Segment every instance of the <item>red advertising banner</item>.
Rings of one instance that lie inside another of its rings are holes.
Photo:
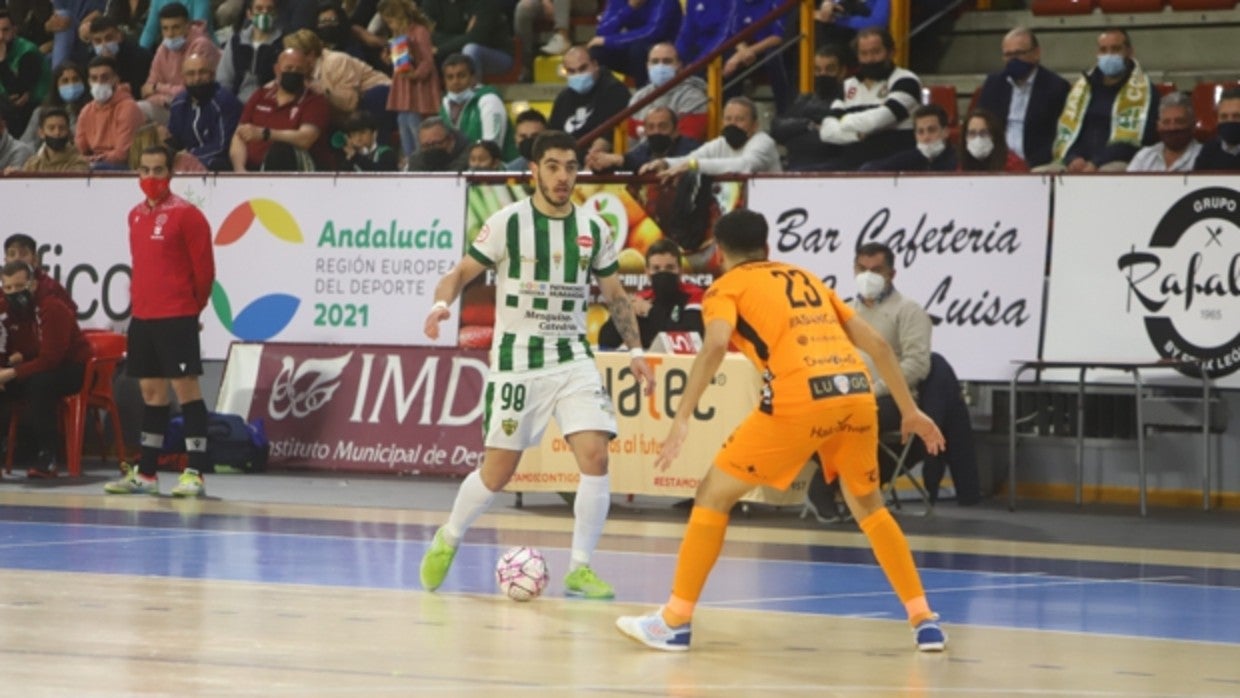
[[[264,344],[234,344],[230,351],[217,409],[263,420],[271,445],[270,466],[391,473],[465,474],[480,464],[483,451],[481,427],[483,390],[487,371],[487,352],[394,346],[359,346],[268,343]]]

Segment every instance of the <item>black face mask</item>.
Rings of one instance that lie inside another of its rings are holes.
[[[279,80],[279,88],[286,92],[295,95],[300,95],[305,89],[305,75],[295,72],[290,72],[281,73]]]
[[[212,82],[195,85],[187,85],[186,90],[189,95],[195,102],[204,103],[211,101],[216,92],[217,84]]]
[[[317,35],[327,47],[334,48],[344,43],[345,31],[347,28],[336,25],[317,27],[316,32]]]
[[[833,100],[839,96],[841,89],[841,83],[837,78],[830,76],[815,76],[814,81],[814,89],[815,95],[821,99],[828,100]]]
[[[441,148],[431,148],[425,150],[422,157],[424,165],[428,171],[435,172],[443,172],[448,170],[451,160],[451,154],[448,150]]]
[[[858,67],[858,76],[863,79],[880,81],[885,80],[894,72],[894,64],[890,61],[883,61],[878,63],[861,63]]]
[[[667,154],[671,149],[673,140],[672,136],[664,134],[652,134],[647,136],[647,142],[653,155],[661,157]]]
[[[1004,76],[1018,82],[1027,78],[1032,71],[1036,68],[1036,64],[1022,60],[1018,58],[1012,58],[1006,63],[1002,72]]]
[[[742,148],[749,139],[749,135],[746,131],[735,125],[727,125],[722,131],[722,135],[729,146],[734,149],[738,150]]]
[[[66,137],[48,137],[44,138],[45,145],[51,150],[55,152],[61,152],[66,149],[70,138]]]
[[[679,275],[674,272],[658,272],[651,275],[651,286],[654,293],[655,302],[663,304],[673,305],[678,303],[681,298]]]
[[[531,136],[521,141],[518,145],[518,151],[521,157],[528,161],[532,160],[532,153],[534,142],[536,136]]]
[[[1226,122],[1217,124],[1217,132],[1220,140],[1230,146],[1240,145],[1240,122]]]
[[[5,294],[10,313],[17,317],[26,317],[30,315],[33,309],[33,296],[31,291],[28,289],[18,292]]]

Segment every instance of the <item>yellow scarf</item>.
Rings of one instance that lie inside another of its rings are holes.
[[[1126,83],[1116,97],[1113,106],[1109,143],[1121,142],[1140,147],[1146,124],[1151,95],[1150,83],[1139,64],[1134,62],[1134,67]],[[1088,76],[1082,76],[1074,85],[1068,97],[1058,123],[1053,152],[1054,161],[1061,162],[1068,150],[1078,137],[1091,96],[1091,89]]]

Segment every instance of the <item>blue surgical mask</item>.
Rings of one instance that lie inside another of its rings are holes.
[[[114,41],[94,45],[94,51],[96,55],[103,56],[116,56],[119,50],[119,42]]]
[[[182,36],[183,37],[167,38],[163,39],[163,45],[170,50],[175,52],[180,51],[183,49],[186,43],[186,37]]]
[[[567,81],[569,88],[580,94],[585,94],[591,91],[595,84],[595,76],[591,73],[580,73],[567,76]]]
[[[67,103],[72,103],[80,99],[85,92],[85,86],[82,82],[66,84],[58,86],[58,92],[63,101]]]
[[[675,66],[667,64],[648,65],[648,76],[651,84],[657,87],[661,86],[671,80],[674,76],[676,72]]]
[[[1123,56],[1115,54],[1098,55],[1097,62],[1098,69],[1107,77],[1116,77],[1122,74],[1126,68],[1126,62]]]

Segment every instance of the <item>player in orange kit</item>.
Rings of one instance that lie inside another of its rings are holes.
[[[616,623],[621,632],[650,647],[679,652],[689,648],[691,618],[705,582],[722,548],[731,508],[744,494],[760,484],[786,490],[811,455],[818,454],[826,478],[842,477],[844,498],[871,545],[879,563],[906,610],[920,651],[942,651],[947,639],[928,603],[906,538],[882,500],[877,459],[877,409],[866,368],[856,349],[869,353],[900,409],[902,435],[921,437],[931,455],[944,449],[944,438],[935,423],[917,408],[890,345],[814,275],[794,265],[768,260],[768,225],[762,215],[740,208],[718,219],[714,234],[722,255],[724,275],[711,286],[703,301],[704,346],[694,362],[679,409],[655,465],[666,470],[687,439],[691,414],[725,355],[730,340],[752,361],[765,381],[758,406],[729,436],[699,487],[680,551],[670,598],[665,606],[648,615],[620,617]]]

